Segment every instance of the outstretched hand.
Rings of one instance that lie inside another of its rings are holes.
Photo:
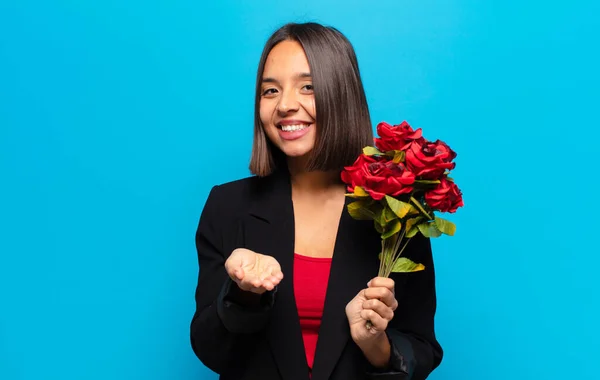
[[[280,265],[276,259],[270,256],[260,254],[244,248],[239,248],[234,250],[225,263],[225,269],[232,280],[237,284],[240,289],[254,293],[259,294],[272,290],[278,285],[283,278],[283,274]]]

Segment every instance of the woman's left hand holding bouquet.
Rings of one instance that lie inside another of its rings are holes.
[[[383,368],[387,366],[389,361],[391,348],[385,331],[390,321],[391,321],[398,306],[394,290],[395,285],[394,280],[390,278],[376,277],[369,282],[366,288],[361,290],[346,306],[346,314],[349,323],[351,336],[354,341],[364,353],[366,357],[373,366]],[[367,321],[370,321],[371,327],[367,328]]]

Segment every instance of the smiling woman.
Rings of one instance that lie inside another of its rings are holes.
[[[200,270],[196,292],[196,310],[191,325],[191,341],[194,352],[205,365],[221,375],[221,379],[302,380],[404,379],[423,380],[441,363],[442,350],[435,337],[433,321],[436,307],[435,284],[431,247],[428,239],[417,236],[405,254],[423,264],[426,270],[392,278],[371,278],[380,265],[375,253],[380,247],[380,237],[369,223],[351,218],[344,210],[348,203],[340,174],[373,139],[369,113],[355,53],[349,41],[335,28],[309,23],[286,25],[274,33],[264,47],[257,73],[253,151],[250,163],[251,177],[213,187],[200,218],[196,238]]]
[[[256,91],[254,139],[250,169],[253,174],[264,176],[271,174],[276,166],[285,165],[291,151],[285,150],[280,154],[282,149],[299,149],[292,157],[302,157],[306,170],[340,171],[343,166],[350,165],[364,146],[372,143],[372,130],[369,112],[356,57],[350,42],[337,30],[310,23],[306,24],[289,24],[276,31],[266,43],[258,67]],[[295,144],[277,145],[282,141],[295,141]],[[279,138],[274,140],[276,127],[281,131]],[[303,133],[293,132],[305,126],[309,127]],[[295,127],[290,130],[286,127],[289,123]]]

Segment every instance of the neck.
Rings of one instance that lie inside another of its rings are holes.
[[[304,193],[320,193],[339,190],[342,191],[345,187],[340,178],[340,173],[337,171],[309,171],[305,170],[304,166],[289,162],[288,165],[291,178],[292,187],[297,191]]]

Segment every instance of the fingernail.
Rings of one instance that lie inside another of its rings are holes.
[[[369,286],[370,288],[371,282],[370,280],[367,284],[368,288]]]

